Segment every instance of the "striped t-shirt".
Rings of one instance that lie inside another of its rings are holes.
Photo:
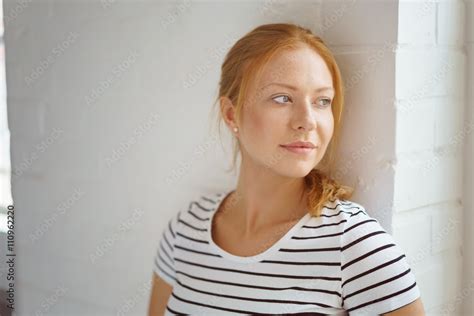
[[[320,217],[314,217],[307,213],[279,240],[266,250],[254,256],[244,257],[234,255],[219,247],[211,237],[210,225],[214,214],[220,204],[230,192],[220,192],[200,196],[192,200],[187,208],[180,210],[170,218],[157,246],[153,267],[154,272],[172,286],[173,290],[168,301],[165,315],[183,314],[202,315],[277,314],[288,315],[377,315],[397,309],[412,302],[420,296],[420,292],[403,250],[395,242],[391,235],[384,230],[377,220],[371,217],[361,205],[348,200],[338,200],[327,202]]]

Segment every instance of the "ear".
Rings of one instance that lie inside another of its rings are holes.
[[[220,97],[220,107],[222,116],[227,125],[232,129],[235,127],[238,127],[237,123],[235,119],[235,107],[232,102],[228,97],[222,96],[224,97]]]

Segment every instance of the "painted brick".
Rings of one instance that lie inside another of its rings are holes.
[[[425,44],[434,44],[436,40],[436,30],[435,26],[436,22],[436,2],[430,1],[421,1],[403,0],[399,2],[399,13],[398,36],[398,44],[405,44],[420,45]]]
[[[437,43],[440,45],[455,45],[460,46],[464,44],[465,21],[465,6],[463,1],[445,1],[438,3],[437,18]]]
[[[409,100],[402,100],[397,103],[396,132],[396,153],[402,153],[429,150],[433,148],[434,144],[434,138],[433,125],[435,114],[435,110],[438,103],[442,103],[440,99],[436,98],[431,99]]]

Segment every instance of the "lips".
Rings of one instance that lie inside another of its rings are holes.
[[[280,145],[284,147],[295,148],[314,148],[316,147],[313,143],[309,142],[297,141],[298,142],[294,142],[282,145]]]
[[[294,146],[281,146],[281,147],[290,152],[293,153],[300,155],[308,155],[314,151],[315,149],[310,147]]]

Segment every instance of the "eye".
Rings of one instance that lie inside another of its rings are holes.
[[[285,98],[282,100],[288,100],[290,99],[289,96],[285,95],[281,95],[277,96],[271,99],[276,100],[278,98]],[[277,102],[275,103],[283,104],[284,102],[275,101]]]
[[[330,106],[331,104],[331,102],[332,100],[328,98],[324,98],[317,100],[319,101],[323,101],[327,102],[322,106],[325,107]]]

